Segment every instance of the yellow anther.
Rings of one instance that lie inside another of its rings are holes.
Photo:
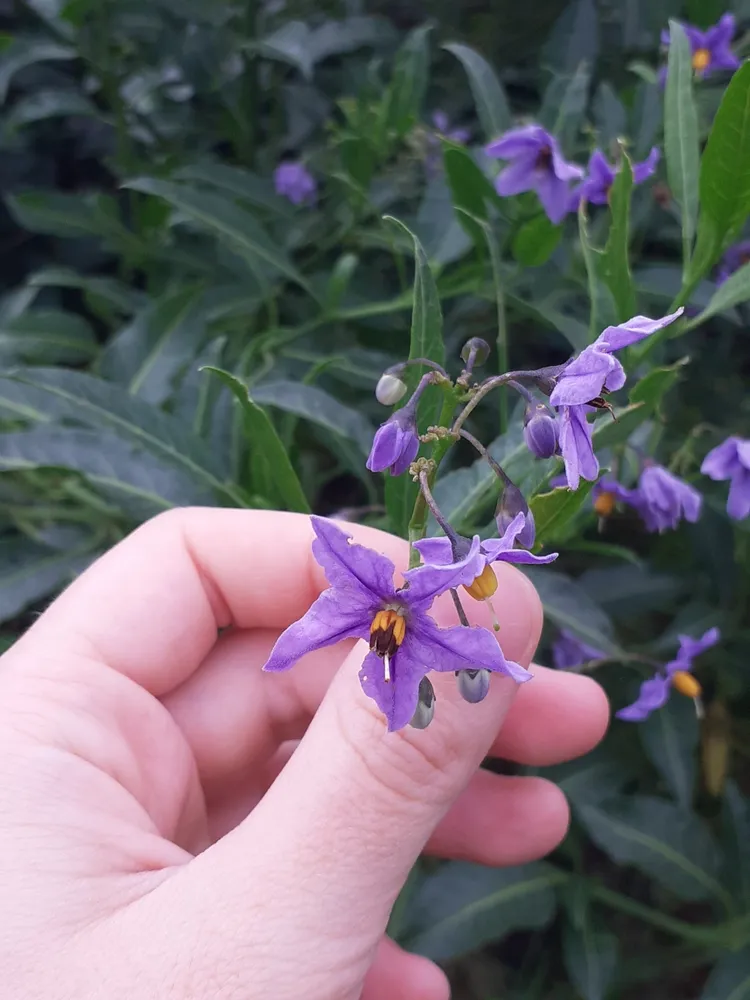
[[[482,601],[493,596],[497,590],[498,584],[497,578],[491,565],[487,564],[480,575],[476,577],[472,583],[464,588],[469,595],[476,600]]]
[[[406,633],[406,620],[394,609],[385,609],[377,612],[372,622],[370,630],[370,649],[382,657],[388,656],[392,657],[403,641]]]
[[[702,692],[701,685],[693,675],[686,671],[676,671],[671,678],[674,689],[683,695],[693,699],[698,699]]]
[[[693,53],[692,62],[693,69],[698,73],[703,73],[709,66],[711,62],[711,51],[705,48],[699,48]]]
[[[611,516],[615,508],[616,498],[612,492],[606,491],[602,491],[596,498],[593,505],[596,513],[601,517],[607,517]]]

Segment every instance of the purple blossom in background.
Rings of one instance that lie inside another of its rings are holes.
[[[558,225],[570,209],[570,182],[580,180],[583,175],[583,169],[565,160],[554,137],[539,125],[529,125],[509,130],[485,148],[487,156],[508,161],[508,165],[498,176],[495,183],[498,194],[504,197],[531,191],[536,192],[550,221]]]
[[[596,149],[592,154],[588,163],[587,174],[583,181],[574,191],[570,210],[577,210],[579,202],[583,200],[596,205],[608,204],[609,194],[616,175],[621,167],[612,166],[600,150]],[[640,184],[654,174],[660,159],[660,151],[657,147],[653,147],[647,158],[643,162],[632,165],[633,180],[635,184]]]
[[[296,205],[300,205],[312,202],[317,192],[317,184],[316,180],[301,161],[287,161],[279,165],[274,172],[274,183],[276,192]]]
[[[677,657],[660,668],[654,676],[641,685],[638,697],[634,703],[622,709],[616,713],[617,718],[626,721],[643,721],[654,711],[662,707],[668,699],[672,686],[679,692],[695,699],[699,698],[701,691],[700,685],[691,675],[694,660],[699,654],[716,644],[720,638],[719,628],[711,628],[698,641],[689,636],[680,636]]]
[[[676,528],[682,518],[692,523],[698,520],[702,506],[702,496],[695,488],[671,473],[663,466],[648,462],[641,474],[637,489],[626,499],[639,513],[649,531],[662,531]]]
[[[411,721],[417,707],[420,682],[430,669],[450,673],[459,669],[487,669],[513,677],[520,684],[533,676],[518,664],[506,660],[494,636],[483,628],[458,626],[440,629],[427,613],[438,595],[457,585],[465,575],[467,565],[478,565],[480,540],[476,537],[463,561],[442,566],[420,567],[405,572],[406,587],[396,588],[393,581],[394,565],[386,556],[352,542],[350,537],[330,520],[313,516],[311,520],[316,535],[312,552],[332,585],[320,595],[305,615],[280,635],[264,668],[268,672],[289,670],[304,655],[347,638],[369,639],[371,651],[366,655],[359,676],[365,694],[374,699],[387,720],[389,731],[401,729]]]
[[[563,629],[553,644],[552,653],[554,666],[558,669],[571,669],[590,661],[604,659],[607,655],[602,651],[584,642],[568,630]]]
[[[741,62],[732,51],[730,45],[735,33],[736,24],[734,15],[727,13],[721,17],[716,24],[704,31],[687,23],[682,25],[691,46],[693,68],[697,76],[705,77],[718,70],[736,70]],[[661,35],[662,44],[667,46],[671,43],[669,29],[664,29]],[[663,82],[666,78],[666,66],[660,75]]]
[[[480,576],[485,567],[494,562],[505,562],[515,564],[538,565],[548,564],[558,559],[558,553],[553,553],[543,556],[536,556],[524,549],[514,548],[516,542],[527,527],[526,516],[520,512],[507,528],[501,538],[485,540],[480,543],[479,551],[480,557],[477,562],[467,563],[463,578],[459,581],[464,585],[470,585],[476,577]],[[451,541],[446,537],[435,537],[414,541],[414,547],[419,551],[426,566],[442,566],[450,564],[453,560],[453,550]]]
[[[432,115],[432,123],[436,131],[427,136],[427,150],[425,158],[425,166],[428,174],[433,176],[438,172],[442,159],[441,136],[457,144],[464,145],[468,142],[471,136],[471,131],[464,127],[451,127],[450,121],[447,114],[442,110],[436,110]]]
[[[702,464],[700,472],[717,481],[730,479],[730,486],[726,512],[735,520],[742,520],[750,515],[750,440],[732,436],[707,454]]]
[[[716,280],[717,284],[721,284],[725,281],[742,266],[750,261],[750,240],[745,240],[733,245],[726,251],[718,268],[717,267]]]
[[[391,475],[396,476],[405,472],[416,458],[420,445],[416,419],[415,407],[410,402],[401,409],[395,412],[380,427],[376,432],[366,466],[371,472],[382,472],[390,469]]]

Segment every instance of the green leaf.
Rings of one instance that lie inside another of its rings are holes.
[[[559,137],[563,149],[568,149],[573,146],[580,131],[589,100],[589,91],[591,79],[591,64],[583,60],[569,79],[561,78],[553,81],[545,95],[545,116],[550,114],[556,108],[556,116],[551,131]],[[584,0],[586,4],[592,0]]]
[[[719,285],[706,307],[698,316],[688,319],[684,328],[686,330],[694,328],[700,325],[708,319],[737,305],[750,299],[750,261],[742,266]]]
[[[579,811],[580,819],[595,843],[620,865],[634,865],[668,888],[680,899],[692,901],[714,897],[726,901],[727,894],[716,878],[719,862],[716,846],[701,820],[695,815],[665,800],[644,796],[630,796],[611,800],[598,807],[586,806]]]
[[[617,310],[612,294],[603,277],[603,253],[591,243],[589,234],[586,210],[586,202],[582,200],[578,210],[579,236],[587,274],[590,305],[589,342],[593,342],[606,326],[617,324]]]
[[[8,195],[5,200],[10,213],[19,226],[32,232],[67,238],[75,238],[95,236],[105,239],[117,246],[132,245],[134,238],[119,222],[116,203],[106,195],[83,195],[41,191],[28,191],[14,195]]]
[[[595,483],[584,481],[578,490],[573,491],[564,487],[555,489],[550,492],[538,494],[531,499],[529,505],[534,516],[536,527],[536,546],[543,547],[564,542],[574,531],[572,521],[588,501]]]
[[[543,567],[524,567],[524,572],[531,580],[538,592],[544,608],[546,618],[558,627],[572,632],[585,642],[609,656],[616,657],[622,652],[613,638],[613,626],[610,618],[576,581],[565,574]]]
[[[713,968],[705,984],[699,1000],[750,1000],[750,951],[746,948],[738,953],[724,955]]]
[[[628,133],[627,113],[625,107],[613,88],[607,81],[599,84],[593,104],[594,119],[596,124],[598,141],[604,149],[612,143]]]
[[[91,428],[108,428],[133,447],[147,450],[166,468],[175,470],[194,483],[193,492],[204,497],[213,496],[228,505],[246,506],[242,493],[225,481],[226,459],[168,414],[131,395],[117,385],[77,371],[39,367],[15,371],[9,378],[47,393],[54,412]]]
[[[386,121],[399,137],[406,135],[416,122],[420,120],[428,81],[430,56],[429,43],[429,35],[432,30],[432,25],[428,23],[412,30],[396,54],[393,72],[386,99],[387,104]]]
[[[596,420],[594,424],[593,439],[595,451],[621,444],[628,440],[634,431],[647,420],[651,412],[646,404],[638,403],[615,411],[616,420],[603,417]]]
[[[744,796],[733,782],[729,781],[726,786],[724,806],[722,816],[722,842],[724,858],[723,879],[737,903],[740,912],[750,912],[750,798]]]
[[[494,71],[485,59],[473,49],[461,43],[448,43],[442,47],[455,56],[462,64],[467,74],[474,99],[480,124],[486,140],[493,140],[512,127],[512,117],[505,92]]]
[[[203,370],[213,373],[227,386],[239,402],[244,416],[248,442],[251,452],[257,459],[254,469],[261,469],[263,482],[257,484],[257,489],[264,494],[267,483],[272,483],[275,492],[288,510],[310,514],[310,508],[299,480],[281,440],[265,410],[251,399],[247,385],[235,376],[219,368],[206,366]]]
[[[269,381],[253,385],[253,398],[256,403],[266,406],[272,406],[306,419],[325,428],[340,437],[344,437],[354,441],[363,456],[369,455],[375,430],[368,420],[358,411],[345,405],[323,390],[315,386],[291,381]]]
[[[413,240],[415,268],[409,359],[427,358],[439,364],[444,364],[445,354],[443,339],[443,319],[439,293],[424,249],[418,238],[398,219],[386,215],[385,220],[395,224]],[[417,487],[408,476],[393,477],[386,473],[385,489],[387,510],[394,531],[405,536],[417,494]],[[424,370],[420,365],[410,365],[405,377],[409,391],[413,391]],[[427,423],[434,423],[435,419],[427,419]]]
[[[603,253],[602,268],[603,278],[610,290],[616,306],[618,322],[624,322],[636,314],[635,291],[629,261],[629,230],[631,197],[633,186],[633,177],[631,163],[628,157],[623,152],[620,168],[617,173],[610,194],[611,222],[609,236]]]
[[[357,255],[345,252],[338,259],[331,270],[330,276],[327,283],[323,306],[326,314],[334,314],[339,308],[350,285],[353,276],[359,263],[360,259]]]
[[[596,61],[599,50],[599,23],[598,14],[594,0],[572,0],[565,8],[553,27],[544,49],[544,61],[559,73],[573,73],[584,59],[592,66]]]
[[[406,906],[404,943],[408,950],[425,955],[435,960],[452,958],[477,949],[488,942],[500,940],[513,930],[543,928],[552,920],[556,908],[555,887],[564,882],[567,876],[549,865],[538,863],[503,869],[491,869],[480,865],[457,861],[445,864],[434,874],[426,876]]]
[[[692,802],[695,782],[696,754],[699,738],[699,728],[694,705],[689,699],[673,697],[664,707],[654,712],[642,723],[636,727],[643,746],[651,762],[664,779],[679,805],[689,811]]]
[[[647,417],[656,412],[665,394],[679,381],[684,367],[688,362],[689,358],[683,358],[669,366],[654,369],[637,382],[629,394],[630,404],[642,404],[647,410]]]
[[[209,187],[218,189],[255,207],[269,213],[284,217],[291,217],[293,210],[289,202],[276,193],[271,178],[262,177],[245,169],[217,162],[201,161],[181,168],[173,174],[173,179],[182,182],[204,184]]]
[[[16,129],[29,124],[53,118],[73,116],[82,117],[103,117],[95,104],[79,92],[72,90],[40,90],[27,95],[16,102],[6,120],[7,128]]]
[[[33,309],[26,312],[0,325],[0,363],[7,365],[19,362],[32,363],[36,361],[73,364],[86,363],[95,356],[97,349],[96,339],[90,325],[80,315],[54,310]]]
[[[117,311],[128,315],[145,305],[147,298],[145,294],[113,278],[84,275],[66,268],[48,267],[32,273],[27,280],[27,285],[32,288],[55,287],[80,289],[88,295],[103,299]]]
[[[255,217],[232,201],[220,195],[154,178],[142,177],[128,182],[122,186],[162,198],[198,225],[217,236],[219,240],[246,259],[251,269],[260,261],[309,291],[309,285],[285,254],[272,240]]]
[[[735,238],[750,211],[750,63],[746,62],[735,73],[724,92],[720,106],[715,116],[700,166],[700,193],[701,215],[696,259],[691,270],[691,279],[701,278],[718,258],[727,239]]]
[[[125,385],[131,394],[139,396],[150,403],[161,404],[169,398],[174,388],[174,380],[198,352],[206,335],[205,318],[197,308],[202,289],[193,287],[164,295],[136,315],[132,321],[109,340],[100,360],[100,371],[104,376]]]
[[[665,90],[664,135],[665,154],[668,182],[675,200],[680,207],[681,213],[683,248],[683,275],[687,274],[691,256],[698,209],[699,142],[697,114],[693,95],[692,76],[693,72],[691,46],[684,29],[677,21],[669,20],[670,36],[667,81]]]
[[[27,607],[46,597],[68,583],[88,565],[93,555],[91,541],[60,551],[24,538],[0,539],[0,621],[4,622],[14,618]]]
[[[211,496],[194,479],[172,465],[167,465],[148,452],[106,431],[94,431],[78,428],[39,426],[27,431],[0,434],[0,469],[8,471],[56,468],[73,471],[84,475],[90,483],[101,490],[132,518],[142,520],[174,506],[211,504]]]
[[[547,262],[559,244],[562,237],[562,226],[557,226],[550,222],[546,214],[541,213],[521,225],[515,235],[512,244],[512,252],[515,259],[521,264],[531,267],[539,266]]]
[[[460,147],[447,141],[443,141],[443,159],[445,174],[450,190],[453,206],[459,221],[474,241],[475,245],[484,251],[485,241],[483,232],[474,220],[476,218],[486,221],[488,217],[486,201],[497,203],[498,197],[492,184],[465,147]]]
[[[597,927],[586,898],[581,898],[576,907],[564,924],[562,940],[564,964],[570,980],[583,1000],[604,1000],[613,979],[617,963],[617,938],[608,931]],[[582,886],[581,893],[586,893],[586,889]]]
[[[8,90],[14,75],[21,70],[36,63],[54,61],[65,61],[77,58],[77,53],[74,48],[37,38],[28,38],[16,37],[0,56],[0,105],[6,101]]]

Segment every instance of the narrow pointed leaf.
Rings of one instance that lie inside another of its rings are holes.
[[[635,292],[629,259],[630,219],[630,209],[633,180],[632,168],[629,158],[623,154],[621,164],[611,189],[610,198],[611,222],[608,240],[604,250],[602,266],[604,279],[610,290],[616,306],[618,322],[624,322],[636,314]]]
[[[691,46],[683,28],[677,21],[669,20],[670,39],[664,115],[665,157],[669,185],[676,202],[680,206],[683,244],[683,274],[687,273],[690,261],[698,211],[699,143],[697,113],[693,93],[692,78],[693,74]]]
[[[450,43],[443,46],[444,49],[454,55],[462,64],[467,74],[481,126],[486,140],[493,140],[512,126],[512,117],[505,92],[494,71],[484,57],[468,46],[461,43]]]

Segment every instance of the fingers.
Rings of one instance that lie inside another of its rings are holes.
[[[69,652],[102,660],[160,697],[190,676],[215,643],[218,628],[234,624],[246,629],[260,625],[280,631],[303,614],[328,583],[311,554],[312,529],[307,516],[275,512],[197,508],[175,510],[146,523],[95,563],[54,602],[9,654],[16,661],[33,646],[36,653],[52,650],[56,657]],[[407,543],[374,529],[350,525],[352,536],[406,566]]]
[[[361,1000],[450,1000],[450,988],[445,974],[431,961],[423,957],[411,954],[405,951],[389,938],[383,938],[378,948],[374,962],[366,978]]]

